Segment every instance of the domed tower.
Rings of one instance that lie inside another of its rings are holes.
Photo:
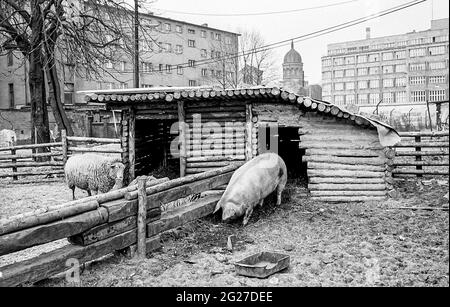
[[[304,77],[303,64],[301,56],[294,48],[294,44],[292,40],[291,48],[285,56],[283,64],[283,87],[291,91],[297,92],[305,86]]]

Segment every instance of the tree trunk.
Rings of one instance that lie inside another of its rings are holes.
[[[31,51],[29,55],[29,74],[31,106],[31,125],[32,123],[31,137],[32,143],[49,143],[50,139],[48,113],[46,105],[46,100],[44,74],[42,48],[41,50],[42,36],[43,22],[41,9],[38,0],[32,0],[31,5],[31,14],[32,18],[31,23]],[[41,147],[37,152],[41,152],[48,151]]]

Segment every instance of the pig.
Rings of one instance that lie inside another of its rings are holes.
[[[280,156],[274,153],[264,153],[247,162],[235,171],[228,184],[225,191],[216,206],[214,212],[215,214],[221,207],[222,211],[222,220],[227,222],[237,218],[245,214],[243,221],[244,227],[248,222],[255,206],[258,204],[262,206],[265,198],[274,191],[277,190],[277,205],[281,205],[281,194],[285,187],[287,180],[287,171],[285,163]]]

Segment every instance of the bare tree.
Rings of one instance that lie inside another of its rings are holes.
[[[31,138],[33,142],[40,143],[48,142],[50,138],[47,109],[47,97],[45,80],[48,82],[49,101],[59,129],[65,129],[72,134],[70,123],[65,113],[62,101],[61,80],[59,76],[62,67],[68,66],[73,73],[83,78],[93,78],[100,79],[107,75],[114,78],[115,70],[105,63],[117,63],[118,59],[124,58],[131,58],[134,53],[133,19],[133,8],[125,2],[118,0],[2,0],[0,7],[0,44],[2,53],[19,51],[29,66],[29,75],[32,133]],[[151,35],[152,28],[143,21],[140,25],[140,40],[147,45],[154,43],[158,45]]]

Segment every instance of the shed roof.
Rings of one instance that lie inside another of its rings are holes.
[[[80,92],[81,94],[85,94],[85,101],[92,103],[106,103],[107,107],[128,106],[140,104],[173,103],[180,101],[184,101],[185,103],[203,101],[241,101],[245,103],[249,101],[271,103],[275,102],[280,103],[295,104],[300,108],[329,114],[334,117],[347,119],[362,127],[375,127],[378,131],[380,142],[383,146],[392,146],[400,141],[400,137],[394,128],[380,121],[351,112],[340,106],[324,101],[302,96],[286,90],[275,87],[260,87],[249,87],[233,89],[219,89],[212,87],[168,87],[115,90],[107,90]]]

